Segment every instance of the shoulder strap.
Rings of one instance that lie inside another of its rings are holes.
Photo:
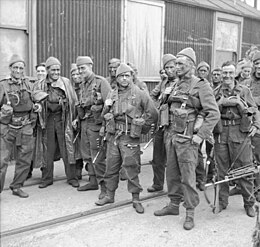
[[[3,85],[4,92],[6,96],[7,100],[7,105],[11,105],[11,102],[6,88],[5,83],[1,84]]]

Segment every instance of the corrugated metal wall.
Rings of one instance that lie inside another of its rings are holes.
[[[197,7],[194,7],[170,2],[166,2],[165,13],[165,28],[164,49],[164,53],[171,53],[175,55],[181,50],[186,47],[190,46],[195,50],[197,57],[197,63],[203,60],[211,64],[212,48],[213,16],[214,12],[210,10]]]
[[[242,41],[242,56],[243,58],[245,56],[245,52],[253,45],[257,45],[260,50],[260,21],[247,18],[244,18],[243,30]]]
[[[94,73],[104,76],[108,75],[107,66],[108,60],[113,57],[120,57],[121,13],[121,0],[63,0],[37,0],[37,62],[45,61],[50,56],[54,56],[60,59],[62,66],[62,75],[70,77],[70,64],[73,63],[78,55],[88,55],[92,57],[94,61]]]

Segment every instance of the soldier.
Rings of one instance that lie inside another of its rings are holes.
[[[165,93],[170,94],[167,101],[169,114],[168,125],[165,129],[165,141],[167,157],[166,178],[168,189],[168,196],[170,199],[170,204],[160,210],[154,212],[155,216],[174,215],[179,215],[179,205],[184,195],[184,206],[186,209],[186,218],[183,227],[187,230],[194,228],[194,214],[195,208],[199,203],[199,197],[196,188],[196,176],[195,171],[198,161],[198,150],[200,143],[204,140],[210,140],[212,131],[219,118],[219,112],[210,84],[194,76],[194,68],[196,61],[195,51],[191,48],[186,48],[177,54],[176,67],[176,73],[179,78],[177,82],[170,87],[166,88]],[[203,116],[204,119],[199,125],[195,122]]]
[[[161,114],[161,110],[163,111],[165,100],[163,95],[165,88],[172,84],[175,79],[176,79],[175,66],[176,57],[171,54],[166,54],[162,56],[163,68],[167,77],[163,77],[163,78],[155,88],[151,91],[150,95],[153,100],[158,104],[159,114],[159,120],[156,133],[155,134],[153,144],[153,157],[152,162],[151,160],[154,175],[153,182],[152,186],[148,187],[147,190],[149,192],[154,192],[163,190],[165,174],[166,154],[163,136],[164,136],[164,126],[160,123],[164,121],[160,119],[164,116]]]
[[[211,85],[213,89],[214,89],[220,85],[221,81],[221,71],[222,71],[220,67],[215,67],[217,68],[213,69],[211,73],[212,77]]]
[[[106,79],[109,83],[112,89],[116,87],[116,71],[120,64],[120,60],[117,58],[112,58],[111,60],[110,58],[108,65],[109,75]]]
[[[252,93],[253,98],[257,106],[259,112],[260,110],[260,51],[256,51],[253,56],[252,60],[253,64],[253,74],[252,74],[250,83],[247,84]],[[255,161],[259,164],[260,164],[260,133],[259,128],[256,133],[252,138],[252,142]],[[260,201],[260,175],[258,174],[255,181],[255,185],[257,189],[256,197],[257,201]]]
[[[106,79],[93,73],[93,60],[88,56],[79,56],[76,61],[78,70],[83,80],[80,86],[80,93],[78,109],[78,117],[80,121],[81,129],[81,152],[84,163],[87,165],[90,179],[90,182],[85,185],[78,188],[78,191],[98,190],[98,184],[100,184],[101,194],[100,192],[99,199],[105,196],[106,189],[103,177],[106,165],[105,160],[105,152],[101,152],[94,165],[93,161],[98,152],[97,140],[100,139],[101,130],[103,119],[101,118],[101,114],[105,100],[111,88]]]
[[[106,171],[104,176],[107,189],[106,196],[102,199],[96,202],[96,205],[102,206],[109,203],[113,203],[116,189],[118,188],[119,178],[119,173],[124,174],[124,176],[128,182],[128,191],[132,194],[133,206],[137,213],[143,213],[144,209],[139,200],[139,195],[142,190],[138,176],[141,168],[140,159],[140,138],[141,134],[145,134],[149,131],[151,124],[157,122],[158,113],[150,97],[142,90],[133,83],[133,73],[132,68],[122,63],[118,68],[116,72],[117,82],[118,88],[115,88],[109,95],[105,103],[105,106],[103,112],[106,122],[107,140],[107,154]]]
[[[221,120],[218,124],[218,128],[214,130],[215,143],[214,147],[216,163],[217,163],[219,175],[219,180],[224,179],[228,169],[238,168],[252,164],[252,152],[250,136],[254,136],[260,125],[259,113],[257,111],[256,105],[249,89],[245,86],[239,84],[235,79],[235,65],[231,62],[225,62],[222,66],[222,84],[214,90],[215,96],[217,100],[221,114]],[[254,217],[255,213],[253,207],[255,199],[253,193],[253,181],[246,178],[240,178],[238,182],[241,188],[246,214],[250,217]],[[229,188],[228,183],[223,183],[220,185],[219,196],[219,204],[220,212],[228,207]],[[231,162],[234,163],[234,167],[230,168]],[[254,124],[250,124],[252,120]]]
[[[204,79],[208,79],[207,78],[209,74],[210,68],[209,64],[204,61],[202,61],[202,63],[201,61],[197,67],[197,72],[198,78]]]
[[[43,109],[40,122],[37,128],[35,163],[42,165],[42,179],[39,188],[45,188],[53,184],[53,180],[54,160],[57,155],[56,152],[58,149],[63,160],[68,183],[73,187],[78,187],[79,185],[76,175],[76,170],[73,141],[72,119],[74,119],[75,111],[75,104],[77,100],[77,97],[69,79],[60,76],[61,64],[57,58],[53,57],[49,57],[46,62],[47,75],[46,79],[39,81],[35,84],[35,90],[42,90],[50,96],[42,103]]]
[[[75,145],[75,150],[76,168],[76,175],[79,180],[83,179],[82,178],[82,171],[84,164],[83,165],[83,160],[81,155],[80,146],[80,139],[79,134],[80,136],[80,126],[76,126],[75,133],[74,141],[73,141]],[[80,85],[82,81],[82,79],[78,71],[76,63],[72,63],[70,73],[71,71],[71,81],[76,94],[78,99],[79,99],[80,95]]]
[[[17,150],[17,154],[14,178],[10,186],[13,194],[22,198],[26,198],[30,196],[21,189],[27,177],[29,171],[32,158],[34,145],[33,130],[36,120],[36,116],[34,112],[39,110],[39,104],[33,104],[33,94],[32,85],[27,78],[24,77],[25,61],[17,55],[13,55],[9,63],[10,75],[5,79],[1,80],[0,85],[0,104],[1,108],[0,113],[1,143],[0,167],[1,181],[1,193],[4,187],[5,178],[8,165],[13,147],[15,146]]]
[[[240,65],[241,70],[237,77],[236,78],[236,79],[240,84],[248,86],[248,84],[249,84],[251,80],[252,64],[250,61],[243,60]]]
[[[201,191],[205,190],[204,189],[205,177],[206,175],[204,165],[204,160],[202,152],[202,146],[203,142],[202,142],[198,150],[198,164],[196,168],[196,178],[197,188]],[[209,64],[204,61],[201,61],[197,67],[197,72],[198,78],[203,79],[204,79],[206,83],[208,83],[207,78],[209,74],[210,68]]]
[[[47,75],[46,66],[45,68],[45,63],[42,63],[38,64],[35,66],[37,79],[40,80],[45,79]]]

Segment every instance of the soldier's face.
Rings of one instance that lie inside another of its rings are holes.
[[[248,67],[246,67],[242,69],[241,74],[243,78],[249,78],[251,74],[252,70],[252,68]]]
[[[47,68],[47,71],[49,79],[53,81],[57,81],[59,79],[60,75],[60,65],[51,65],[51,66]]]
[[[108,66],[109,73],[111,77],[115,77],[116,75],[116,71],[120,64],[118,63],[113,63]]]
[[[223,84],[228,85],[232,84],[234,82],[235,78],[235,66],[233,65],[227,65],[229,66],[225,66],[222,68],[222,72],[221,76],[223,83]]]
[[[133,81],[133,77],[131,73],[132,72],[126,72],[124,73],[123,73],[117,76],[117,81],[119,85],[119,86],[124,88],[128,87],[131,82]]]
[[[203,66],[199,68],[198,73],[198,77],[203,79],[207,77],[209,73],[209,71],[207,67]]]
[[[84,64],[79,66],[78,67],[78,71],[80,75],[82,80],[84,80],[88,78],[92,73],[92,64]]]
[[[80,84],[82,80],[80,75],[78,71],[79,70],[74,70],[73,72],[72,70],[71,77],[74,83],[79,84]]]
[[[11,76],[16,79],[18,79],[22,78],[24,74],[24,70],[25,66],[23,62],[17,62],[13,64],[10,67]]]
[[[260,59],[259,59],[255,61],[254,64],[254,69],[256,73],[260,76]]]
[[[47,72],[45,66],[38,66],[36,71],[37,79],[40,80],[45,79],[47,74]]]
[[[169,78],[175,77],[175,73],[176,65],[174,61],[171,61],[167,63],[164,68],[166,73]]]
[[[181,77],[185,75],[192,70],[192,66],[189,61],[188,61],[186,57],[182,56],[184,57],[181,57],[177,58],[176,63],[176,72],[177,76],[180,76]]]
[[[219,71],[213,71],[212,74],[212,82],[215,83],[219,83],[221,80],[221,72]]]

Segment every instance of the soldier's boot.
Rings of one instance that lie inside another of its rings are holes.
[[[113,203],[114,203],[114,198],[115,194],[114,190],[113,192],[108,190],[106,190],[106,193],[105,198],[104,196],[101,200],[100,198],[97,202],[94,203],[98,206],[102,206],[106,204]]]
[[[106,192],[107,190],[105,184],[105,183],[103,180],[100,184],[100,189],[101,191],[98,198],[101,199],[102,199],[106,196]]]
[[[154,214],[155,216],[159,216],[174,215],[179,215],[179,205],[175,204],[172,202],[169,203],[169,204],[160,210],[155,211]]]
[[[192,230],[190,229],[194,228],[194,209],[190,210],[192,209],[187,209],[186,212],[186,216],[185,221],[183,225],[183,228],[186,230]]]
[[[140,201],[139,194],[140,193],[132,193],[132,196],[133,208],[135,208],[136,212],[140,214],[143,214],[144,213],[144,209]]]
[[[98,190],[98,184],[97,180],[95,176],[90,176],[90,180],[89,180],[90,182],[85,185],[78,188],[77,190],[80,191],[97,190]]]

